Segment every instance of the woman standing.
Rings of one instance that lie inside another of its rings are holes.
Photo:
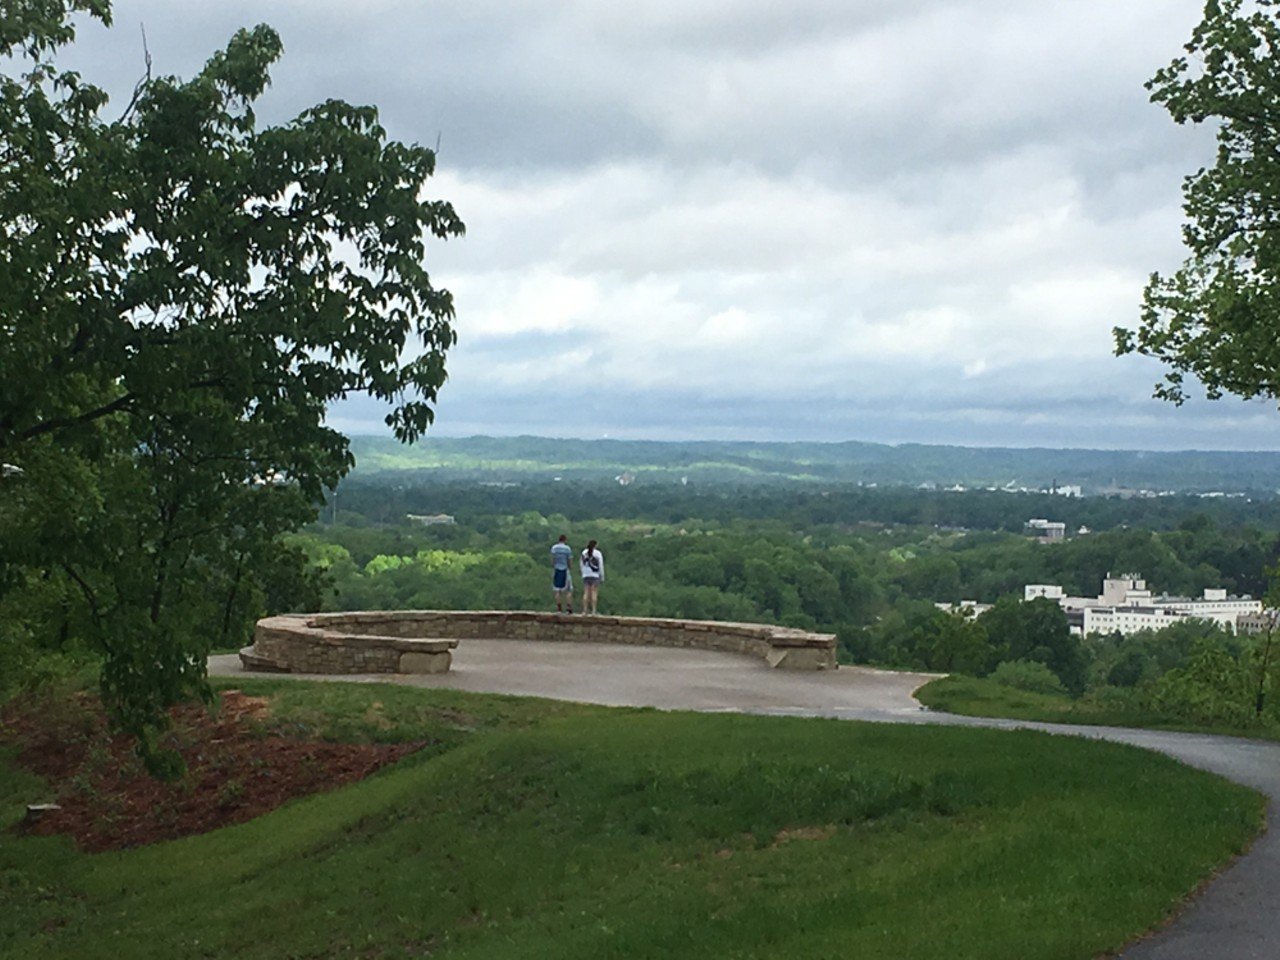
[[[580,566],[583,594],[583,600],[582,609],[584,614],[595,614],[597,610],[597,598],[598,588],[604,579],[603,557],[601,552],[597,549],[597,540],[590,540],[580,556]]]

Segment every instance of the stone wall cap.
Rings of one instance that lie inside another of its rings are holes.
[[[770,638],[771,645],[781,647],[807,647],[824,648],[834,646],[836,642],[836,636],[829,634],[803,634],[801,635],[776,635]]]
[[[591,627],[611,627],[623,631],[624,642],[663,642],[653,637],[652,633],[685,635],[684,645],[723,647],[722,643],[745,644],[740,652],[751,650],[767,656],[767,651],[811,649],[830,653],[836,649],[837,636],[784,626],[756,623],[650,617],[601,616],[542,611],[382,610],[284,614],[258,620],[255,637],[272,641],[303,640],[324,648],[342,647],[356,641],[368,648],[404,652],[443,652],[457,648],[460,639],[449,636],[449,624],[492,624],[500,636],[510,624],[540,624],[553,628],[547,639],[591,639]],[[437,636],[406,637],[376,630],[382,624],[429,623],[424,631]],[[521,630],[513,639],[534,638]],[[353,627],[378,631],[367,633],[345,629]],[[471,630],[472,635],[484,636],[484,630]]]
[[[395,649],[404,652],[440,652],[446,650],[456,649],[459,643],[458,638],[394,638],[387,638],[392,641],[391,646]]]

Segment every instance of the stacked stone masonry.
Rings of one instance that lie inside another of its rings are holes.
[[[836,669],[835,636],[760,624],[499,611],[385,611],[280,616],[263,619],[257,623],[253,645],[241,651],[241,660],[247,669],[319,674],[441,673],[450,669],[452,649],[467,639],[611,643],[704,649],[759,657],[775,668],[806,670]]]

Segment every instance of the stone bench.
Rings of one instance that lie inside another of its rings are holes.
[[[258,622],[253,644],[239,653],[245,669],[317,674],[440,673],[449,670],[452,651],[462,639],[611,643],[704,649],[755,656],[778,669],[817,670],[837,668],[835,636],[762,624],[651,618],[573,615],[524,611],[366,611],[269,617]]]

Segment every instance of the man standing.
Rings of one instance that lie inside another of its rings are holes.
[[[561,534],[551,549],[551,562],[553,573],[553,592],[557,611],[561,613],[567,601],[567,612],[572,614],[573,610],[572,583],[570,569],[573,552],[567,543],[567,535]]]

